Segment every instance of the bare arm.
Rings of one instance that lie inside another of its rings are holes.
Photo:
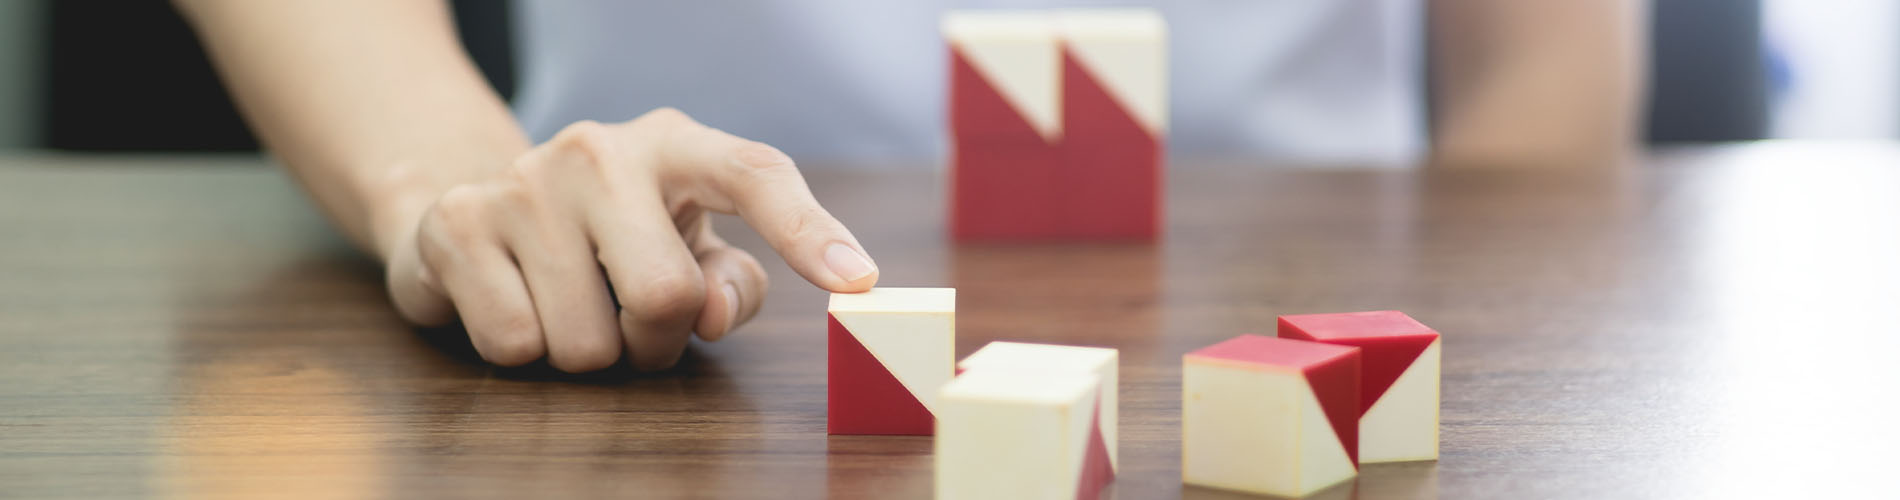
[[[576,122],[548,143],[532,147],[501,100],[487,87],[457,42],[445,2],[414,0],[177,0],[203,39],[253,129],[355,241],[385,261],[389,294],[402,317],[424,326],[462,321],[477,352],[498,365],[518,365],[545,358],[556,369],[591,372],[626,358],[635,369],[662,369],[676,362],[692,335],[716,341],[756,313],[767,289],[767,276],[753,256],[714,235],[707,212],[735,213],[754,226],[795,271],[819,287],[836,292],[864,292],[877,281],[878,269],[848,230],[817,203],[791,159],[772,147],[703,126],[681,112],[663,108],[622,123]]]
[[[1524,0],[1430,0],[1434,88],[1433,156],[1442,164],[1560,165],[1609,163],[1634,149],[1639,140],[1645,61],[1647,0],[1528,1]]]
[[[366,0],[297,1],[181,0],[176,2],[204,40],[247,120],[272,152],[297,176],[334,222],[358,244],[386,260],[434,198],[453,185],[475,181],[500,170],[530,146],[503,102],[487,85],[459,45],[446,2]]]

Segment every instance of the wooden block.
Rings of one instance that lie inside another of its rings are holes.
[[[1359,348],[1255,335],[1243,335],[1184,355],[1183,376],[1183,480],[1189,484],[1281,496],[1302,496],[1356,477],[1356,443],[1361,354]]]
[[[1108,481],[1109,459],[1099,428],[1100,379],[1091,373],[1062,371],[1039,373],[1002,369],[980,368],[964,372],[945,386],[941,393],[942,411],[935,440],[936,499],[943,500],[976,499],[1096,499]]]
[[[828,434],[872,434],[931,435],[939,388],[952,377],[954,357],[955,290],[951,288],[877,288],[861,294],[832,294],[828,310]]]
[[[1166,27],[1162,19],[1152,9],[1063,9],[1053,15],[1062,39],[1062,136],[1059,175],[1063,180],[1061,230],[1071,240],[1152,240],[1160,230],[1163,151],[1166,133],[1167,101]]]
[[[957,11],[946,15],[941,29],[950,49],[951,232],[956,240],[1152,240],[1161,225],[1161,170],[1166,123],[1165,27],[1157,13],[1143,9],[1069,9],[1048,11]]]
[[[949,228],[956,240],[1025,240],[1046,238],[1058,227],[1060,139],[1060,52],[1055,30],[1045,13],[1034,11],[953,11],[943,17],[942,32],[950,51],[949,90],[951,200]]]
[[[1278,336],[1361,348],[1363,353],[1359,459],[1361,463],[1437,460],[1441,367],[1441,343],[1439,333],[1399,311],[1364,312],[1281,316],[1278,322]]]
[[[1110,474],[1119,469],[1118,448],[1118,379],[1118,350],[1110,348],[1007,342],[992,342],[957,363],[958,374],[974,370],[1009,370],[1033,374],[1046,373],[1091,373],[1101,381],[1099,390],[1100,420],[1098,424],[1109,458]]]

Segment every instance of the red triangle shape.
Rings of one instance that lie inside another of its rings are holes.
[[[1282,316],[1278,322],[1278,336],[1361,348],[1363,367],[1360,412],[1362,416],[1396,381],[1439,336],[1397,311],[1378,311],[1369,313],[1351,313],[1295,316],[1300,322]],[[1411,331],[1424,330],[1425,333],[1409,333],[1401,335],[1379,335],[1375,332],[1390,331],[1399,320],[1417,327]],[[1341,335],[1341,332],[1367,332],[1356,336]],[[1308,331],[1309,327],[1317,329],[1317,333]]]
[[[1108,452],[1101,428],[1101,407],[1100,395],[1098,391],[1091,421],[1076,498],[1080,500],[1096,500],[1108,484],[1112,482],[1115,476],[1114,466]]]
[[[1361,347],[1364,361],[1360,412],[1362,416],[1396,381],[1438,337],[1430,335],[1386,337],[1332,340],[1327,343]]]
[[[951,126],[959,138],[999,138],[1027,143],[1047,144],[1046,140],[1008,100],[956,46],[951,45],[951,105],[949,110]]]
[[[934,416],[833,315],[828,314],[828,435],[934,435]]]
[[[1140,125],[1125,105],[1109,92],[1065,44],[1062,49],[1062,117],[1063,127],[1061,174],[1065,187],[1060,221],[1064,235],[1085,238],[1150,239],[1159,231],[1160,211],[1162,141]]]
[[[1358,466],[1357,453],[1360,391],[1361,353],[1357,352],[1348,355],[1340,356],[1322,363],[1310,365],[1305,370],[1305,377],[1339,440],[1356,470]]]

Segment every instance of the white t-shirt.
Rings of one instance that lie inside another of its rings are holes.
[[[906,165],[940,157],[946,145],[945,92],[948,50],[937,29],[945,9],[1104,6],[1103,2],[1062,1],[846,0],[708,0],[641,2],[606,0],[516,1],[522,73],[515,110],[537,142],[576,120],[623,121],[660,106],[674,106],[713,126],[779,147],[797,158],[858,161],[899,160]],[[1251,158],[1401,166],[1423,151],[1422,16],[1418,0],[1180,0],[1108,3],[1113,6],[1152,6],[1169,22],[1170,154],[1178,156]]]

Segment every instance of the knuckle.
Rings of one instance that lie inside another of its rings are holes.
[[[608,163],[615,153],[614,133],[609,126],[593,121],[580,121],[567,126],[554,137],[549,143],[557,152],[577,158],[586,168],[597,169]]]
[[[631,297],[628,307],[634,310],[637,317],[647,324],[671,324],[687,318],[696,317],[704,305],[706,293],[704,279],[692,273],[682,271],[654,277],[649,280]]]
[[[550,365],[561,371],[571,373],[582,373],[596,371],[609,367],[620,359],[621,347],[618,343],[596,342],[582,342],[549,354]]]
[[[831,233],[835,230],[837,224],[830,214],[823,209],[815,206],[807,206],[790,210],[784,217],[783,234],[787,235],[795,241],[803,241],[814,237]]]
[[[757,259],[749,254],[742,254],[741,265],[747,274],[755,280],[758,285],[760,293],[770,289],[770,279],[760,263]]]
[[[697,123],[689,115],[674,107],[659,107],[641,115],[636,121],[652,125],[664,127],[674,127]]]
[[[421,236],[418,249],[423,252],[423,257],[431,257],[434,250],[443,250],[442,246],[450,246],[467,243],[478,238],[489,201],[484,193],[469,184],[452,188],[441,195],[425,214],[420,223]]]
[[[520,366],[541,358],[545,353],[545,346],[538,332],[529,327],[524,328],[522,320],[510,320],[500,327],[500,330],[484,334],[487,338],[478,343],[478,350],[484,359],[494,364],[502,366]]]
[[[762,171],[795,171],[796,167],[792,159],[780,150],[772,146],[756,141],[743,141],[738,145],[734,147],[730,154],[734,164],[741,165],[750,169]]]

